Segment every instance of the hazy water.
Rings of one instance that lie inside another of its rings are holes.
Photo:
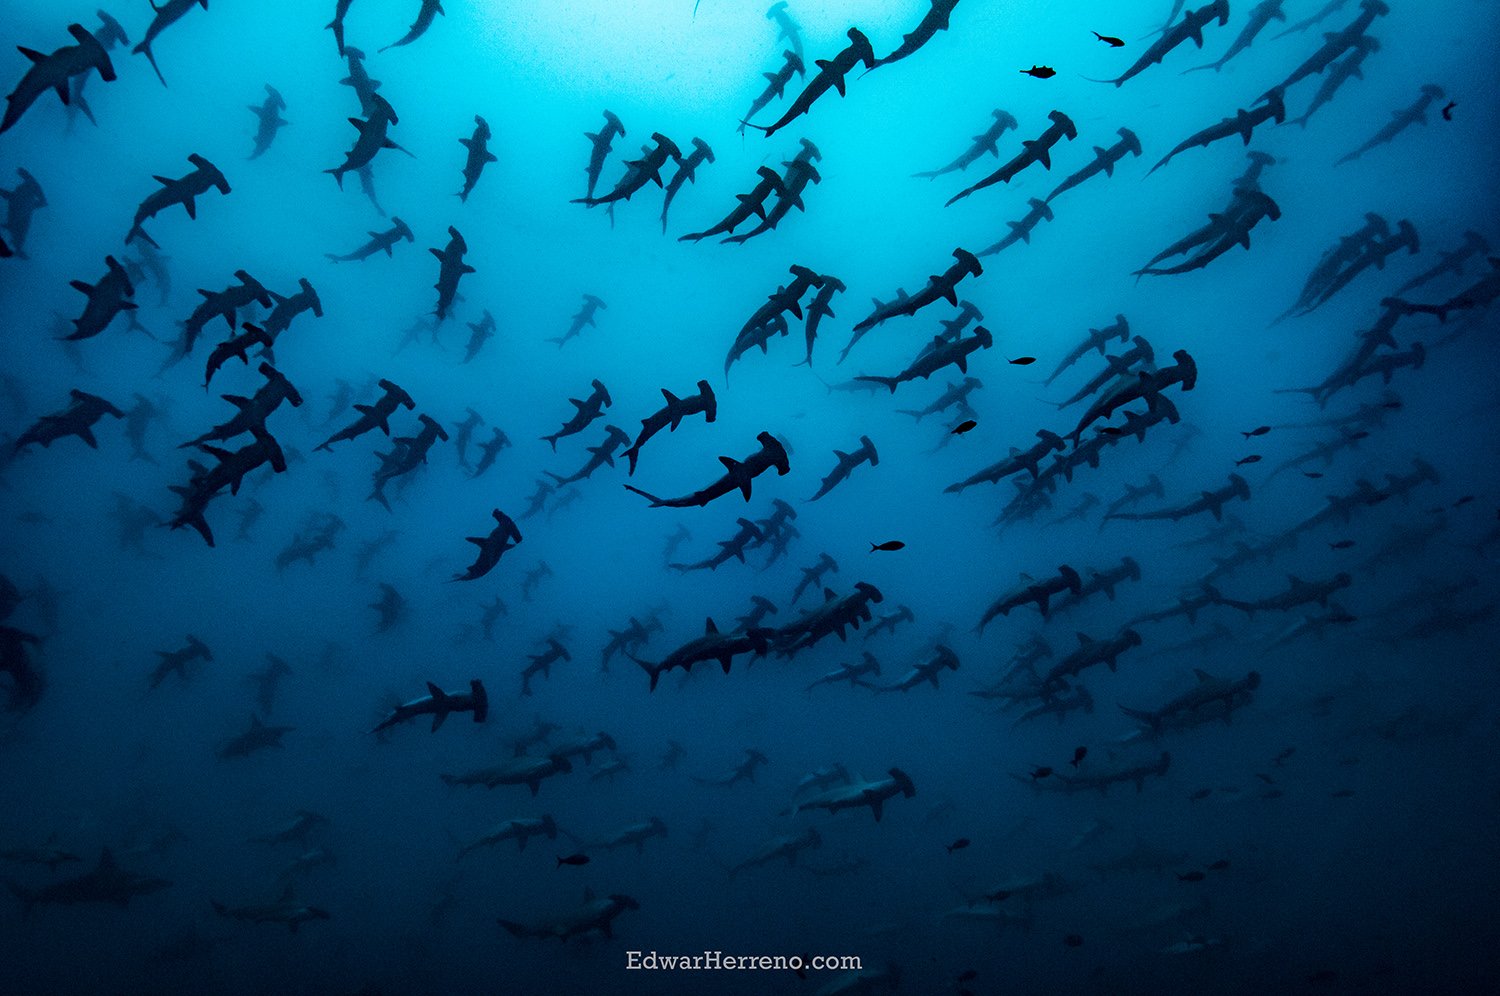
[[[813,992],[831,976],[627,973],[625,951],[859,955],[868,969],[902,966],[901,991],[1465,991],[1493,968],[1487,915],[1494,886],[1493,623],[1392,643],[1433,611],[1478,612],[1493,600],[1494,317],[1438,347],[1467,316],[1405,318],[1395,337],[1431,349],[1424,369],[1394,375],[1401,406],[1353,450],[1269,477],[1272,468],[1330,438],[1330,430],[1248,430],[1340,413],[1382,398],[1378,376],[1318,406],[1274,389],[1316,384],[1341,360],[1390,294],[1474,229],[1495,238],[1492,6],[1467,0],[1398,3],[1370,29],[1383,46],[1309,126],[1262,126],[1251,146],[1280,158],[1260,182],[1284,214],[1201,272],[1136,281],[1132,271],[1225,205],[1246,160],[1238,138],[1186,153],[1142,179],[1174,143],[1250,103],[1356,15],[1351,4],[1308,32],[1274,40],[1277,24],[1219,73],[1178,74],[1225,51],[1249,8],[1118,89],[1081,78],[1115,76],[1141,53],[1170,4],[964,2],[925,49],[850,85],[771,138],[735,129],[785,47],[760,3],[510,4],[452,4],[421,40],[391,51],[418,4],[356,0],[346,30],[401,119],[373,168],[381,205],[410,224],[417,240],[362,263],[327,263],[388,226],[349,176],[342,193],[326,174],[351,146],[358,107],[326,24],[332,4],[222,2],[191,11],[154,43],[165,90],[142,57],[113,52],[118,82],[86,84],[98,127],[68,117],[50,92],[0,142],[0,187],[25,166],[46,190],[20,258],[1,261],[5,433],[14,437],[81,388],[127,408],[137,391],[170,407],[146,438],[157,464],[133,460],[120,422],[101,422],[97,453],[71,437],[4,465],[2,573],[22,590],[57,589],[56,621],[34,594],[5,623],[43,636],[44,697],[6,719],[0,849],[55,845],[84,859],[57,870],[8,862],[3,875],[31,890],[173,833],[180,841],[119,863],[175,883],[128,906],[3,906],[4,992],[193,992]],[[170,515],[193,438],[233,413],[220,394],[253,394],[260,375],[231,360],[203,391],[202,363],[226,326],[210,324],[192,356],[156,379],[166,348],[118,323],[70,352],[52,340],[85,300],[68,281],[97,282],[157,175],[181,177],[193,152],[216,162],[233,187],[146,223],[171,260],[171,294],[138,286],[139,321],[161,339],[240,268],[282,295],[313,282],[326,316],[300,315],[274,352],[307,403],[275,412],[268,427],[301,461],[209,506],[217,548],[188,530],[146,529],[142,553],[119,546],[115,493]],[[1443,479],[1303,534],[1299,545],[1217,581],[1226,597],[1249,600],[1348,569],[1354,583],[1333,599],[1359,621],[1267,651],[1267,644],[1315,608],[1139,625],[1143,645],[1083,674],[1095,711],[1022,723],[968,694],[995,683],[1017,646],[1039,631],[1059,654],[1163,606],[1236,547],[1277,536],[1365,478],[1381,487],[1421,455]],[[1070,431],[1081,408],[1052,408],[1102,367],[1095,353],[1045,389],[1039,383],[1069,348],[1119,313],[1167,359],[1187,348],[1201,371],[1193,392],[1168,391],[1183,420],[1111,447],[1032,519],[992,528],[1013,483],[941,491],[1046,429]],[[875,328],[837,365],[853,324],[899,286],[914,292],[961,247],[988,246],[1126,125],[1146,152],[1055,200],[1055,218],[960,286],[996,339],[972,364],[978,427],[935,452],[950,420],[899,415],[934,400],[955,370],[873,396],[823,386],[903,368],[955,310],[944,303]],[[608,632],[666,602],[665,626],[639,654],[651,660],[769,596],[785,624],[799,572],[827,551],[841,567],[823,581],[841,596],[865,580],[917,616],[893,635],[828,640],[801,654],[667,676],[655,694],[630,662],[597,663]],[[470,406],[514,440],[487,475],[469,481],[447,441],[386,510],[366,499],[384,437],[315,452],[340,377],[368,404],[375,376],[396,380],[418,403],[391,422],[401,437],[424,411],[451,428]],[[1155,707],[1194,684],[1192,668],[1264,682],[1233,720],[1163,737],[1172,769],[1137,792],[1034,793],[1010,777],[1043,766],[1102,770],[1133,725],[1115,706]],[[652,438],[633,478],[606,466],[569,506],[519,522],[525,540],[482,580],[454,585],[497,507],[518,518],[542,472],[573,473],[610,423],[633,434],[667,389],[686,396],[701,377],[714,384],[720,415]],[[709,142],[716,156],[674,200],[665,238],[654,185],[606,216],[573,203],[605,107],[625,122],[598,188],[607,191],[652,132]],[[1181,550],[1212,521],[1050,523],[1092,492],[1106,503],[1158,473],[1171,506],[1218,486],[1250,454],[1244,536]],[[600,759],[540,788],[447,789],[436,776],[497,764],[537,716],[562,726],[552,743],[607,730],[633,770],[596,782]],[[1364,274],[1312,315],[1274,325],[1321,254],[1372,212],[1416,225],[1422,249]],[[821,179],[777,230],[741,246],[676,241],[722,218],[764,164],[780,170],[806,136],[819,146]],[[797,263],[845,282],[805,369],[802,323],[721,373],[734,334]],[[295,932],[216,918],[209,903],[271,903],[297,847],[246,844],[304,808],[331,819],[314,838],[338,863],[296,876],[295,896],[332,914]],[[943,208],[998,160],[930,181],[910,177],[953,160],[998,106],[1020,121],[998,144],[1006,160],[1062,109],[1079,128],[1052,162]],[[1110,568],[1129,555],[1143,577],[1045,621],[1029,606],[972,633],[983,609],[1027,574]],[[899,766],[918,788],[884,813],[782,815],[802,775],[837,761],[874,779]],[[808,63],[841,50],[851,23],[887,53],[927,4],[796,3]],[[791,473],[697,510],[650,509],[621,482],[671,496],[705,485],[765,429],[792,444]],[[777,497],[795,505],[800,536],[769,570],[764,547],[709,574],[666,570],[661,548],[679,523],[692,530],[677,559],[701,560]],[[904,695],[805,684],[868,648],[894,682],[948,627],[961,670]],[[403,725],[383,744],[367,733],[390,703],[480,677],[490,690],[490,721]],[[580,905],[585,888],[639,900],[597,944],[511,938],[494,920],[537,921]],[[291,664],[269,719],[292,727],[283,749],[220,762],[215,749],[245,727],[267,652]],[[973,897],[1045,872],[1075,888],[1034,902],[1031,930],[941,918]],[[437,260],[452,224],[470,246],[454,319],[397,353],[403,331],[434,307]],[[813,825],[825,843],[798,863],[865,859],[862,871],[826,878],[778,863],[725,876],[768,838]],[[50,52],[92,8],[10,0],[5,36]],[[1458,105],[1351,164],[1332,167],[1429,83]],[[455,850],[501,820],[546,814],[579,838],[486,848],[455,863]],[[274,559],[317,512],[346,522],[334,549],[278,572]],[[488,119],[496,156],[466,204],[455,198],[475,113]],[[284,94],[289,122],[265,157],[246,162],[264,83]],[[521,698],[519,672],[557,623],[573,656]],[[614,406],[583,434],[544,445],[598,377]],[[864,434],[881,456],[815,505],[803,501]],[[148,692],[150,670],[192,632],[215,657]],[[1092,870],[1143,840],[1181,859],[1105,879]],[[640,853],[587,846],[654,815],[671,829]],[[1364,566],[1391,537],[1432,522],[1440,505],[1447,524],[1422,546]],[[689,778],[723,776],[752,747],[770,758],[753,783],[720,790]],[[1480,278],[1478,260],[1407,296],[1440,303]],[[188,928],[223,942],[184,962],[152,955]],[[578,340],[555,346],[585,292],[609,303]],[[400,625],[373,636],[381,581],[410,603]],[[1234,635],[1201,653],[1161,654],[1219,622]],[[484,308],[499,331],[470,364],[462,347]],[[479,606],[499,595],[510,609],[484,641]],[[1473,575],[1474,584],[1432,609],[1418,595]],[[399,535],[357,575],[356,553],[388,529]],[[554,573],[523,600],[521,577],[544,560]],[[1289,91],[1289,116],[1301,114],[1322,77]],[[150,10],[113,10],[138,42]],[[252,499],[266,510],[245,541],[235,535]],[[676,771],[657,770],[670,740],[688,751]],[[593,854],[585,868],[554,865],[577,849]],[[1177,879],[1224,859],[1203,883]],[[1293,22],[1320,4],[1287,0]],[[1192,937],[1207,951],[1163,954]]]

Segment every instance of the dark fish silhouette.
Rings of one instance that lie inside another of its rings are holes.
[[[8,95],[5,114],[0,120],[0,133],[8,131],[47,90],[54,90],[66,106],[72,101],[70,87],[74,78],[80,78],[95,69],[106,83],[116,80],[115,71],[103,44],[81,24],[69,24],[68,31],[79,44],[59,48],[49,55],[18,45],[18,50],[31,64],[15,89]]]
[[[438,293],[438,301],[434,312],[439,322],[446,320],[456,297],[458,284],[463,276],[477,271],[463,260],[469,248],[457,228],[449,226],[448,231],[450,239],[444,249],[430,248],[430,253],[438,259],[440,267],[438,281],[434,286]]]
[[[667,499],[661,498],[630,485],[625,485],[626,489],[647,498],[653,507],[686,507],[703,506],[736,490],[741,491],[745,500],[750,501],[753,478],[775,467],[779,475],[785,476],[790,470],[788,454],[780,441],[770,433],[763,431],[756,436],[762,447],[741,461],[728,457],[719,458],[725,469],[725,474],[707,487],[681,497]]]
[[[742,123],[763,132],[769,137],[798,117],[809,113],[815,101],[830,89],[835,89],[841,97],[845,94],[846,75],[862,62],[868,69],[874,69],[876,62],[869,40],[856,28],[850,27],[847,32],[850,44],[831,60],[817,60],[818,72],[809,82],[782,117],[770,126],[762,126],[747,122]]]
[[[1220,58],[1215,62],[1185,70],[1183,74],[1212,68],[1216,72],[1220,71],[1224,65],[1249,47],[1264,29],[1274,20],[1286,21],[1286,16],[1282,10],[1285,0],[1264,0],[1252,9],[1247,22],[1235,40]],[[1337,0],[1339,4],[1347,0]]]
[[[948,30],[950,15],[960,0],[930,0],[931,6],[914,29],[903,36],[902,44],[889,55],[875,61],[870,67],[871,69],[899,61],[913,54],[928,42],[938,31]]]
[[[359,248],[345,255],[325,254],[325,258],[335,262],[361,261],[384,250],[388,258],[393,256],[393,247],[403,241],[414,242],[414,235],[406,223],[394,215],[391,220],[394,224],[393,228],[385,232],[368,232],[370,240]]]
[[[467,151],[466,161],[463,169],[464,185],[458,195],[461,201],[466,201],[478,182],[486,165],[498,161],[498,157],[489,151],[488,143],[491,136],[490,128],[483,117],[475,115],[475,129],[471,137],[457,140]]]
[[[1018,128],[1018,122],[1010,113],[996,108],[992,113],[993,121],[983,134],[974,136],[970,148],[956,159],[943,168],[933,171],[914,173],[913,177],[934,178],[950,172],[964,170],[986,154],[998,156],[998,140],[1006,131]]]
[[[1077,135],[1076,127],[1071,119],[1061,111],[1055,110],[1048,115],[1052,123],[1037,139],[1023,141],[1023,151],[998,170],[952,197],[944,205],[949,206],[979,190],[1000,182],[1007,183],[1030,165],[1040,163],[1046,171],[1051,169],[1050,149],[1062,139],[1073,140]]]
[[[1228,23],[1230,15],[1230,6],[1228,0],[1214,0],[1211,4],[1194,11],[1188,11],[1181,20],[1164,29],[1160,36],[1121,76],[1111,80],[1090,80],[1094,82],[1111,83],[1118,88],[1151,66],[1160,63],[1175,49],[1188,40],[1192,40],[1199,49],[1204,44],[1203,29],[1217,19],[1221,26]]]
[[[420,0],[420,8],[414,21],[406,34],[396,41],[379,50],[383,52],[391,48],[406,46],[414,42],[426,33],[434,21],[436,16],[445,13],[442,6],[442,0]]]
[[[146,197],[137,209],[132,226],[124,239],[127,245],[138,237],[155,249],[161,248],[142,228],[141,224],[172,205],[182,205],[191,219],[196,219],[196,198],[211,189],[217,189],[226,196],[231,189],[226,178],[213,163],[196,153],[187,157],[196,169],[180,178],[172,179],[157,175],[154,179],[163,187]]]
[[[254,147],[248,159],[257,159],[268,150],[282,127],[290,123],[280,116],[280,112],[286,109],[286,104],[279,91],[267,83],[265,87],[267,95],[266,100],[260,105],[248,105],[248,109],[256,116],[258,124]]]

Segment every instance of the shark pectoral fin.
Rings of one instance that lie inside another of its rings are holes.
[[[182,203],[190,218],[196,221],[196,208],[195,199],[190,196],[185,199]]]
[[[431,727],[432,732],[437,731],[444,723],[449,713],[447,710],[440,710],[434,713],[433,721]]]

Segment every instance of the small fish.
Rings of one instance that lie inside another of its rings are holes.
[[[1212,792],[1212,788],[1202,788],[1192,793],[1189,797],[1190,801],[1195,802],[1208,797]]]
[[[1227,869],[1230,865],[1229,859],[1220,859],[1207,866],[1211,870],[1219,871]]]
[[[1349,798],[1355,795],[1354,789],[1342,789],[1331,793],[1331,798]]]
[[[1284,796],[1284,792],[1279,789],[1271,789],[1261,793],[1260,798],[1267,800],[1272,800],[1281,798]]]
[[[1035,362],[1036,358],[1032,356],[1023,356],[1008,360],[1008,363],[1012,365],[1022,366],[1026,366]]]
[[[973,981],[979,974],[976,969],[970,968],[963,972],[957,977],[956,981],[962,983]]]
[[[1100,429],[1099,432],[1101,435],[1112,436],[1121,436],[1125,431],[1122,427],[1107,426]]]
[[[565,865],[572,866],[580,866],[587,865],[591,860],[587,855],[580,853],[576,853],[565,857],[557,857],[557,867],[560,868]]]
[[[1254,775],[1266,784],[1270,785],[1275,783],[1273,778],[1266,774],[1258,772]]]
[[[973,419],[966,419],[951,430],[951,434],[956,435],[963,435],[973,430],[977,425],[977,421]]]
[[[1067,947],[1074,948],[1081,947],[1085,941],[1080,934],[1070,934],[1065,936],[1064,943]]]
[[[1125,45],[1125,41],[1117,37],[1105,36],[1097,32],[1092,32],[1097,39],[1113,48],[1119,48]]]
[[[1461,507],[1476,500],[1476,496],[1472,495],[1464,495],[1455,501],[1452,507],[1456,508]]]
[[[959,838],[949,845],[946,845],[946,849],[950,854],[956,851],[965,849],[970,846],[971,841],[967,838]]]
[[[1441,111],[1442,116],[1445,121],[1453,121],[1453,111],[1457,106],[1456,101],[1450,101]]]
[[[885,552],[894,552],[904,549],[906,544],[902,541],[896,540],[892,540],[877,544],[871,544],[871,548],[870,552],[884,551]]]
[[[1271,431],[1271,427],[1267,425],[1262,425],[1250,431],[1240,433],[1247,439],[1261,436],[1266,434]]]
[[[1351,548],[1356,545],[1355,541],[1349,539],[1346,539],[1328,544],[1331,550],[1343,550]]]
[[[1390,400],[1382,403],[1381,407],[1388,410],[1398,410],[1403,407],[1403,403],[1398,400]]]
[[[1049,79],[1056,75],[1056,71],[1050,67],[1034,65],[1031,69],[1019,71],[1022,73],[1038,79]]]
[[[1303,476],[1310,479],[1316,480],[1324,478],[1324,474],[1320,472],[1304,472]]]
[[[1075,749],[1073,757],[1070,763],[1075,769],[1079,767],[1083,759],[1087,756],[1088,750],[1086,746],[1080,746]]]
[[[1053,772],[1052,767],[1040,766],[1034,769],[1031,773],[1031,779],[1036,780],[1050,776]]]
[[[1276,766],[1281,766],[1291,757],[1295,754],[1296,748],[1292,746],[1283,749],[1274,759],[1272,763]]]
[[[1337,971],[1329,969],[1320,969],[1310,974],[1307,978],[1308,983],[1313,984],[1325,984],[1330,983],[1336,980],[1338,976]]]
[[[1195,870],[1182,874],[1178,874],[1177,879],[1182,882],[1200,882],[1205,880],[1206,876],[1204,872]]]
[[[1235,466],[1242,466],[1259,462],[1261,461],[1262,457],[1256,453],[1235,461]]]

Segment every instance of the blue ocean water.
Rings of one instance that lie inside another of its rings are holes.
[[[529,993],[1472,992],[1493,978],[1496,454],[1493,5],[1473,1],[948,3],[947,29],[924,32],[933,2],[447,3],[419,36],[421,0],[343,2],[344,55],[328,29],[334,2],[113,3],[125,42],[63,102],[36,81],[111,34],[91,6],[8,0],[2,69],[18,119],[0,137],[1,239],[18,254],[0,260],[0,655],[6,809],[0,815],[0,993]],[[637,970],[630,954],[855,958],[832,968]],[[643,442],[633,474],[618,441],[705,380],[715,400]],[[192,172],[224,182],[131,225],[139,206]],[[774,126],[809,86],[826,91],[768,136],[739,119],[794,61],[751,125]],[[876,454],[813,502],[827,476],[867,441]],[[739,208],[748,238],[691,240]],[[285,126],[250,160],[267,100]],[[661,207],[696,139],[712,151]],[[370,184],[326,172],[370,152]],[[385,395],[359,436],[318,448]],[[223,297],[245,273],[271,306]],[[652,507],[723,481],[703,506]],[[349,84],[353,48],[379,99]],[[1229,118],[1207,147],[1172,148]],[[393,231],[365,260],[331,261]],[[1098,329],[1125,331],[1065,362]],[[880,670],[811,684],[873,658]],[[214,348],[243,333],[245,361]]]

